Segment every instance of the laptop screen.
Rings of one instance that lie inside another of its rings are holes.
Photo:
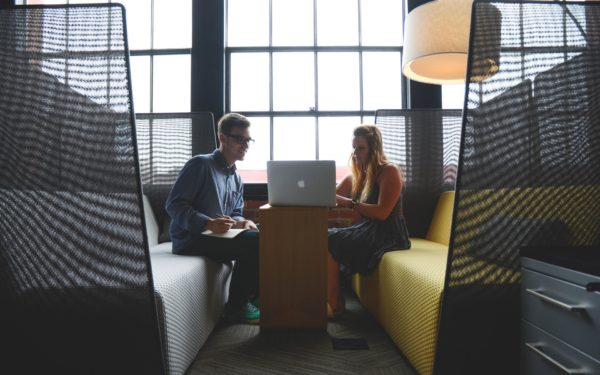
[[[296,160],[292,161],[267,161],[267,168],[268,196],[270,206],[300,206],[333,207],[336,205],[335,197],[336,177],[335,161],[331,160]]]

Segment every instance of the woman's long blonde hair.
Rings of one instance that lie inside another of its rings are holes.
[[[373,188],[379,171],[381,167],[389,163],[389,162],[383,150],[382,136],[379,128],[373,125],[360,125],[354,129],[353,133],[354,137],[362,136],[366,139],[369,150],[368,162],[365,170],[361,170],[361,166],[357,165],[351,154],[350,161],[350,167],[353,179],[351,191],[351,197],[354,199],[358,198],[360,202],[366,201]]]

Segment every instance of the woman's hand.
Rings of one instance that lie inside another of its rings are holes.
[[[337,206],[342,207],[348,208],[352,207],[352,201],[350,198],[339,195],[336,195],[336,200]]]
[[[215,219],[210,219],[206,224],[205,228],[210,230],[216,234],[221,234],[226,232],[230,229],[235,225],[236,225],[236,221],[231,218],[232,217],[226,216],[222,216],[218,215]]]

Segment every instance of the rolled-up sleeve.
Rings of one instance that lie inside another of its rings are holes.
[[[201,233],[204,229],[207,223],[210,218],[204,213],[200,212],[194,208],[193,202],[199,191],[203,189],[203,184],[207,181],[205,177],[208,172],[208,167],[202,159],[191,159],[183,168],[171,190],[166,203],[166,209],[173,222],[179,227],[192,233]]]

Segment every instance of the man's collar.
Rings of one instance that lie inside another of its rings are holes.
[[[235,172],[237,168],[235,164],[235,162],[230,168],[227,164],[222,152],[218,149],[216,149],[213,153],[213,157],[216,162],[220,166],[225,170],[231,173]]]

